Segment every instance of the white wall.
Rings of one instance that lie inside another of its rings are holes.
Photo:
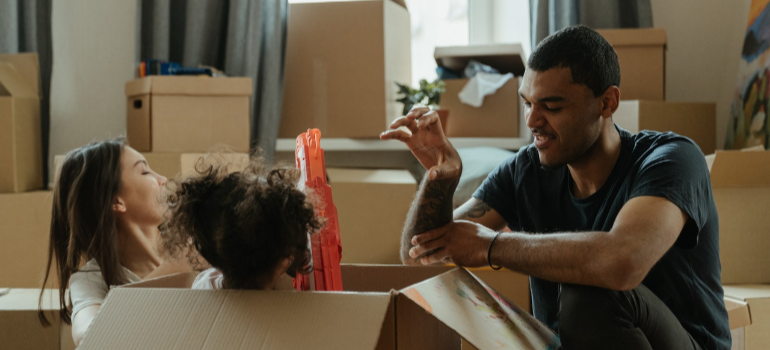
[[[670,101],[683,102],[717,102],[717,148],[723,149],[730,108],[731,97],[736,87],[740,55],[743,43],[751,0],[651,0],[654,26],[666,29],[668,41],[666,76],[666,99]]]
[[[53,157],[94,140],[125,135],[126,104],[124,94],[125,82],[134,78],[137,2],[122,0],[94,1],[87,0],[53,1],[52,16],[52,30],[53,60],[50,104],[51,112],[49,169],[53,169]]]

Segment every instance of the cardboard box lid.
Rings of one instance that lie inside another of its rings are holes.
[[[712,187],[716,188],[739,187],[766,187],[770,186],[770,151],[755,152],[731,151],[718,151],[711,157],[707,157],[707,164],[710,164],[710,172]]]
[[[30,52],[28,53],[4,54],[0,54],[0,62],[5,62],[11,64],[19,72],[26,82],[26,85],[32,88],[36,91],[36,96],[42,96],[42,85],[40,76],[38,54],[34,52]]]
[[[220,96],[248,96],[252,94],[252,79],[247,77],[235,77],[219,78],[192,76],[151,76],[130,81],[126,83],[125,90],[126,97],[149,94],[158,95],[197,95]]]
[[[665,29],[661,28],[634,28],[632,29],[605,29],[597,30],[613,47],[634,46],[660,45],[665,46],[666,44],[666,36]]]
[[[22,75],[12,64],[4,62],[0,62],[0,96],[27,97],[34,98],[38,98],[37,92]]]
[[[359,183],[375,183],[398,184],[403,184],[416,185],[417,183],[413,176],[407,170],[387,170],[355,169],[327,168],[327,174],[331,187],[336,183],[354,182]]]
[[[749,301],[755,299],[766,299],[770,298],[770,285],[762,284],[744,284],[742,285],[729,285],[723,286],[724,292],[724,296],[734,299],[745,301]]]
[[[494,44],[480,45],[458,46],[436,47],[434,51],[434,57],[438,66],[442,66],[457,71],[463,71],[468,63],[472,59],[490,66],[498,70],[502,74],[511,73],[515,76],[519,76],[524,75],[526,58],[522,49],[521,44],[517,43],[509,44]]]
[[[751,324],[751,318],[748,305],[745,301],[725,297],[724,301],[728,314],[729,322],[729,326],[730,330],[746,326]]]

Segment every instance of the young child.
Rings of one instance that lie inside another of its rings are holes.
[[[292,168],[267,168],[261,158],[253,158],[245,171],[228,174],[226,165],[204,165],[203,160],[196,165],[198,175],[191,177],[180,183],[170,198],[170,218],[164,228],[164,244],[171,253],[189,251],[188,257],[195,260],[198,254],[212,266],[198,275],[193,284],[192,289],[274,289],[280,276],[284,273],[294,277],[296,273],[310,274],[310,254],[308,242],[308,232],[313,232],[323,226],[306,195],[296,187],[300,174],[299,170]]]

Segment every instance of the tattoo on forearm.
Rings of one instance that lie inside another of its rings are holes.
[[[491,207],[486,203],[482,201],[478,200],[467,212],[463,214],[462,218],[481,218],[487,213],[491,211]]]
[[[406,221],[402,238],[402,257],[408,257],[408,250],[412,247],[411,240],[414,236],[432,229],[440,227],[449,223],[452,219],[452,198],[455,190],[459,182],[459,179],[448,179],[429,181],[426,176],[414,200]]]

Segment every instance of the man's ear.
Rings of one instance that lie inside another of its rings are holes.
[[[614,114],[617,109],[619,105],[620,95],[620,90],[617,86],[613,85],[606,89],[601,97],[602,101],[602,106],[601,115],[606,118],[610,117]]]
[[[127,209],[125,205],[125,203],[120,197],[116,197],[115,201],[112,206],[113,211],[117,213],[125,213]]]

